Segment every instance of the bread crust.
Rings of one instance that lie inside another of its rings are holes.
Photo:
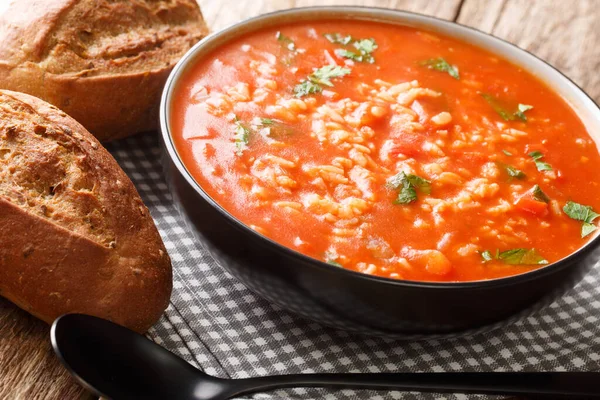
[[[62,314],[74,312],[100,316],[143,333],[158,320],[168,304],[172,286],[172,274],[170,260],[152,219],[132,183],[113,158],[85,128],[54,106],[26,94],[0,90],[0,224],[0,294],[34,315],[49,323]]]
[[[46,0],[42,8],[35,0],[13,0],[0,15],[0,88],[27,93],[51,103],[70,115],[82,124],[101,141],[117,139],[136,133],[156,129],[160,94],[170,71],[184,53],[209,32],[195,0],[150,1],[140,0],[115,1],[101,0]]]

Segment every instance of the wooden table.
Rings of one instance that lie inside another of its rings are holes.
[[[554,65],[587,91],[596,102],[600,103],[600,43],[600,0],[379,0],[348,1],[322,0],[199,0],[206,20],[214,31],[245,18],[280,9],[313,5],[342,4],[367,5],[402,9],[427,14],[468,25],[515,43]],[[79,387],[60,365],[51,352],[48,337],[48,327],[0,298],[0,399],[66,399],[91,398],[90,394]]]

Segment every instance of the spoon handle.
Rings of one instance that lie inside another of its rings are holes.
[[[600,372],[512,372],[474,373],[458,372],[454,373],[395,373],[339,374],[309,374],[287,375],[242,379],[231,381],[233,392],[231,397],[246,393],[293,387],[321,387],[355,389],[392,390],[444,393],[467,393],[509,395],[526,395],[536,399],[548,398],[557,399],[600,399]]]

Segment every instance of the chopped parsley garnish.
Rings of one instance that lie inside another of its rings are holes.
[[[347,45],[354,41],[354,39],[349,35],[344,36],[338,33],[327,33],[323,35],[326,39],[332,43],[336,44]]]
[[[318,93],[322,91],[322,86],[332,87],[333,85],[331,79],[345,76],[351,72],[350,69],[341,67],[336,65],[327,65],[316,70],[303,81],[295,86],[293,91],[296,97],[301,97],[306,95]]]
[[[507,174],[512,178],[523,179],[525,179],[525,175],[526,176],[524,172],[512,166],[504,164],[504,170],[505,168]]]
[[[361,62],[374,63],[374,57],[369,54],[365,54],[353,52],[345,49],[336,49],[335,52],[336,55],[353,60],[354,61]]]
[[[457,67],[448,63],[443,57],[437,57],[439,58],[434,58],[426,60],[421,62],[420,65],[426,66],[430,69],[433,69],[441,72],[445,72],[455,79],[460,80],[459,71]]]
[[[583,223],[582,226],[581,236],[582,238],[585,237],[595,231],[598,228],[593,224],[587,223]]]
[[[378,47],[374,39],[361,39],[353,42],[353,46],[358,50],[358,53],[344,49],[340,49],[336,50],[336,54],[346,58],[359,62],[375,63],[375,60],[371,53]]]
[[[538,171],[551,171],[552,167],[547,163],[541,160],[544,156],[541,152],[537,151],[533,151],[528,154],[531,158],[532,157],[536,165]]]
[[[500,163],[498,164],[503,167],[509,176],[509,177],[514,178],[521,180],[525,178],[526,176],[524,172],[512,166],[506,164]]]
[[[569,200],[563,208],[563,211],[571,218],[577,220],[582,221],[581,238],[585,237],[595,231],[597,228],[592,222],[600,215],[593,210],[591,206],[587,206],[570,201]]]
[[[301,97],[312,94],[320,93],[322,90],[321,86],[310,81],[310,80],[306,80],[294,86],[294,93],[296,97]]]
[[[400,172],[389,179],[386,186],[391,189],[399,190],[398,195],[393,204],[408,204],[417,200],[417,194],[416,189],[417,189],[426,194],[431,194],[431,182],[416,175],[410,174],[405,174],[404,172]]]
[[[388,179],[386,185],[389,189],[393,189],[396,190],[400,188],[403,184],[406,179],[406,174],[403,172],[399,172],[399,173],[393,176]]]
[[[493,96],[489,94],[485,93],[481,93],[481,95],[487,102],[504,120],[509,121],[515,120],[515,116],[507,111],[505,110],[503,106],[499,104],[498,100]]]
[[[246,124],[239,120],[236,115],[235,120],[234,141],[237,149],[236,154],[240,156],[247,147],[249,143],[250,135],[250,130]]]
[[[417,194],[415,188],[410,183],[406,183],[401,188],[396,199],[393,203],[396,204],[408,204],[413,202],[417,200]]]
[[[273,124],[274,122],[274,120],[269,118],[261,118],[261,124],[265,126],[268,126]]]
[[[507,156],[512,156],[512,152],[511,154],[510,152],[506,150],[502,150],[503,153]]]
[[[548,264],[548,261],[541,256],[535,249],[518,248],[497,253],[497,259],[502,261],[506,264],[515,265],[539,265]]]
[[[530,105],[518,104],[517,111],[513,112],[512,113],[506,110],[506,109],[497,98],[489,94],[485,93],[481,93],[481,95],[494,110],[506,121],[513,121],[517,119],[521,119],[523,121],[528,121],[524,113],[534,107]]]
[[[533,106],[529,105],[522,104],[518,104],[518,110],[513,114],[517,117],[524,121],[528,121],[527,120],[525,113],[527,111],[533,108]]]
[[[493,260],[493,256],[491,252],[488,250],[484,250],[486,251],[480,252],[480,254],[484,263],[488,262]]]
[[[278,31],[276,34],[276,39],[285,47],[290,51],[295,51],[296,49],[295,42],[290,38],[284,35],[280,32]]]
[[[410,174],[406,176],[406,178],[411,185],[418,188],[421,191],[426,194],[430,194],[431,192],[431,182],[425,179],[415,175]]]
[[[537,183],[533,188],[532,192],[533,194],[534,199],[537,201],[548,203],[550,202],[550,198],[544,193]]]
[[[518,248],[501,252],[497,250],[494,256],[488,249],[480,253],[484,263],[489,262],[495,259],[510,265],[541,265],[548,264],[548,261],[541,256],[535,249]]]
[[[334,85],[331,81],[332,78],[342,77],[350,73],[351,71],[350,69],[341,67],[336,65],[327,65],[316,70],[309,76],[309,80],[310,80],[314,83],[331,87]]]
[[[329,259],[325,261],[327,262],[326,263],[337,267],[341,267],[343,266],[339,263],[333,260]]]
[[[363,54],[369,54],[376,50],[378,46],[377,45],[374,39],[370,38],[368,39],[361,39],[354,42],[353,45],[357,50]]]
[[[359,62],[374,63],[375,60],[372,54],[378,47],[374,39],[369,38],[367,39],[355,39],[349,35],[344,36],[338,33],[328,33],[323,36],[332,43],[344,46],[352,45],[356,51],[353,51],[346,48],[342,49],[336,49],[335,51],[336,55]]]

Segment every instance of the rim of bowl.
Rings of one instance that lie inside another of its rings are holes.
[[[530,281],[564,268],[569,268],[573,262],[600,245],[600,233],[575,251],[561,259],[542,267],[515,275],[485,280],[457,282],[415,281],[389,278],[365,274],[360,272],[334,266],[285,246],[268,237],[257,232],[242,222],[211,197],[194,178],[181,159],[173,141],[169,126],[171,98],[179,80],[185,73],[188,66],[194,64],[196,55],[204,46],[224,36],[230,36],[217,46],[239,38],[238,30],[243,30],[248,33],[261,29],[260,22],[273,20],[277,17],[295,15],[311,15],[316,20],[357,20],[409,26],[419,25],[434,32],[439,27],[458,29],[464,36],[478,37],[506,46],[507,50],[531,59],[535,62],[548,67],[567,83],[576,96],[582,96],[594,106],[600,119],[600,106],[580,87],[568,77],[552,65],[532,53],[505,40],[471,27],[436,17],[408,11],[368,6],[345,6],[317,6],[286,9],[263,14],[238,22],[206,36],[185,53],[172,70],[163,89],[160,106],[160,126],[163,143],[172,162],[190,186],[214,208],[239,228],[263,241],[279,252],[308,263],[315,267],[330,271],[393,286],[407,286],[415,288],[450,289],[482,288],[496,286],[508,286],[519,281]],[[555,90],[548,81],[543,81],[550,89]],[[535,75],[530,69],[520,66],[529,73]],[[454,37],[450,33],[443,32],[445,36]],[[455,38],[463,41],[468,43],[466,38]],[[579,114],[570,103],[569,105],[574,111]],[[276,22],[268,26],[277,26]],[[480,44],[473,44],[481,49]],[[310,17],[302,20],[308,21]],[[252,26],[246,31],[248,25]]]

